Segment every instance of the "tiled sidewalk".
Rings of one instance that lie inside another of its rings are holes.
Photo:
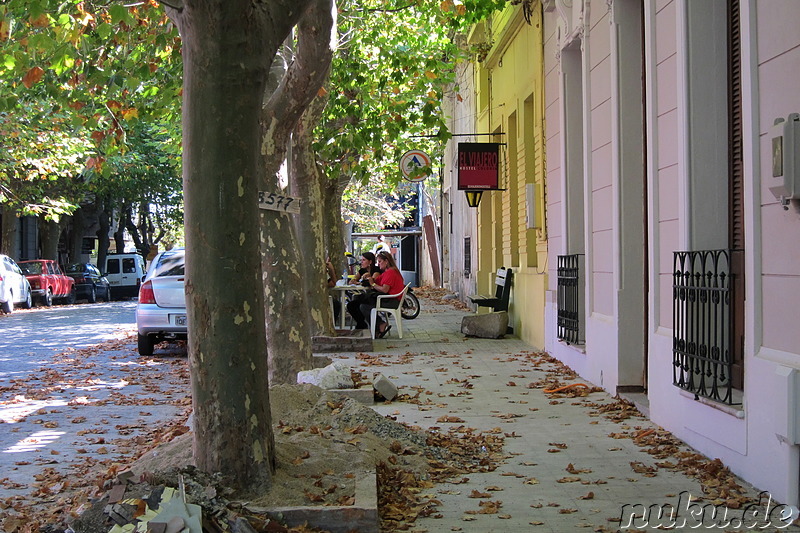
[[[700,456],[628,406],[599,390],[582,397],[567,397],[544,393],[545,383],[586,383],[517,338],[490,339],[464,338],[459,329],[464,312],[437,301],[422,299],[422,313],[417,319],[403,321],[404,339],[398,339],[394,329],[386,339],[375,340],[373,354],[384,367],[362,362],[353,352],[339,355],[368,376],[381,372],[400,387],[400,393],[429,399],[422,404],[399,401],[376,405],[376,410],[406,423],[445,431],[457,425],[505,435],[505,462],[495,472],[467,475],[468,483],[437,484],[430,495],[441,502],[436,515],[418,520],[411,531],[519,532],[618,531],[624,504],[641,518],[644,507],[663,508],[666,513],[660,524],[652,514],[647,525],[639,518],[633,525],[646,530],[661,525],[675,531],[698,531],[689,512],[702,517],[701,505],[718,504],[717,531],[742,531],[767,524],[754,507],[747,508],[735,491],[739,485],[747,496],[757,498],[758,490],[720,469],[718,464]],[[762,531],[800,531],[796,526],[778,530],[780,509],[772,513],[772,525]],[[682,509],[675,522],[669,522],[670,505]],[[688,496],[704,499],[688,508]],[[704,479],[690,478],[684,471],[700,473]],[[710,506],[705,511],[706,525],[711,521]],[[725,520],[723,499],[729,504]],[[704,494],[703,484],[713,492]],[[683,461],[684,468],[673,468]]]

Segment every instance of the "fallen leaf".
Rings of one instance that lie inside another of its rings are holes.
[[[40,67],[37,66],[30,69],[23,77],[22,81],[26,88],[30,89],[33,85],[39,82],[42,78],[44,74],[44,70]]]

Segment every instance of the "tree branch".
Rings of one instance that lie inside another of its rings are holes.
[[[267,163],[271,166],[265,170],[267,176],[275,173],[283,158],[290,133],[297,123],[301,115],[317,95],[328,74],[333,53],[331,46],[331,37],[334,30],[333,0],[313,0],[298,24],[298,39],[297,53],[274,93],[269,98],[262,112],[262,126],[272,134],[269,140],[277,156]]]
[[[182,12],[184,7],[183,0],[168,0],[170,1],[162,0],[157,0],[162,4],[166,6],[179,12]]]
[[[413,7],[418,4],[413,3],[395,8],[390,9],[376,8],[371,8],[354,10],[343,12],[343,14],[348,15],[355,13],[394,13],[402,11]]]

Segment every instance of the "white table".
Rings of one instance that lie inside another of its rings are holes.
[[[340,314],[339,319],[340,325],[340,329],[345,329],[345,320],[347,311],[346,304],[347,292],[358,292],[365,291],[369,288],[358,284],[356,285],[346,284],[341,280],[339,280],[336,286],[329,289],[333,294],[337,293],[339,294],[340,308]]]

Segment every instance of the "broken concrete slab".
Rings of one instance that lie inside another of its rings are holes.
[[[462,320],[461,331],[464,335],[483,338],[501,338],[506,334],[508,327],[508,313],[504,311],[490,313],[464,316]]]
[[[108,493],[108,502],[111,504],[115,504],[120,502],[123,500],[126,488],[127,487],[121,484],[119,485],[114,485]]]
[[[351,375],[351,371],[350,366],[339,362],[335,362],[325,367],[304,371],[298,372],[297,379],[297,383],[303,383],[312,384],[324,389],[352,389],[355,385]]]

